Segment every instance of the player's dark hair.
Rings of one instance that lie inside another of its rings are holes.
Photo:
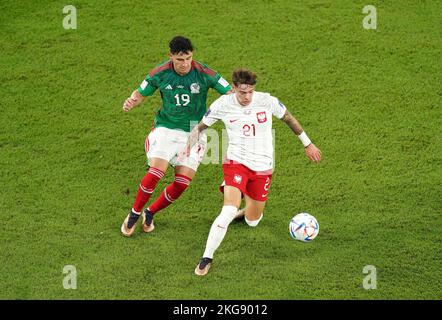
[[[236,85],[234,86],[239,86],[240,84],[255,85],[257,76],[256,74],[246,69],[241,68],[234,70],[232,77],[232,82]]]
[[[181,52],[185,53],[192,52],[194,50],[191,42],[190,39],[186,38],[182,36],[175,36],[169,43],[170,53],[173,54],[177,54]]]

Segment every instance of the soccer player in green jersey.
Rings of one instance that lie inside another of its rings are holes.
[[[149,207],[144,210],[142,228],[143,232],[150,232],[154,229],[153,218],[156,213],[176,200],[186,189],[195,175],[197,169],[204,155],[207,141],[207,137],[203,136],[193,148],[188,156],[182,158],[179,154],[185,147],[191,130],[203,117],[206,111],[206,104],[208,89],[212,88],[221,94],[225,94],[231,90],[231,86],[221,75],[204,64],[193,60],[193,47],[190,40],[181,36],[176,36],[169,43],[170,51],[169,55],[170,59],[159,65],[150,72],[140,85],[124,103],[123,110],[127,112],[140,104],[157,90],[161,92],[162,106],[156,115],[153,129],[146,139],[145,148],[149,166],[147,173],[141,181],[132,209],[125,219],[121,227],[122,235],[131,236],[135,229],[136,223],[158,182],[164,175],[169,165],[175,167],[175,176],[174,180]]]

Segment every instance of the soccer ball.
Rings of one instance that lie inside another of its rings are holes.
[[[290,234],[294,239],[299,240],[304,242],[308,242],[314,239],[318,235],[319,229],[319,225],[315,217],[307,213],[299,213],[292,218],[289,224],[289,228]]]

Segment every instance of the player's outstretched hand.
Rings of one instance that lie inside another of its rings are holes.
[[[123,109],[126,113],[127,112],[136,106],[136,104],[137,100],[131,97],[130,97],[126,99],[123,105]]]
[[[186,147],[178,152],[178,161],[182,161],[189,156],[190,152],[190,148],[188,144],[187,143]]]
[[[310,160],[316,162],[320,162],[321,160],[321,151],[312,143],[306,147],[305,150],[306,154]]]
[[[183,161],[185,158],[189,157],[191,149],[190,145],[191,143],[190,139],[189,139],[186,144],[186,145],[183,149],[178,152],[178,161]]]

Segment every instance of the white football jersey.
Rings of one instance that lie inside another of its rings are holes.
[[[210,126],[219,120],[223,121],[227,130],[229,141],[227,152],[227,159],[235,161],[240,163],[255,171],[262,171],[273,170],[274,164],[273,152],[274,154],[272,127],[272,114],[279,119],[283,117],[286,111],[286,107],[276,98],[267,93],[259,92],[254,91],[251,103],[247,106],[240,105],[234,93],[222,96],[213,102],[202,120],[205,125]]]

